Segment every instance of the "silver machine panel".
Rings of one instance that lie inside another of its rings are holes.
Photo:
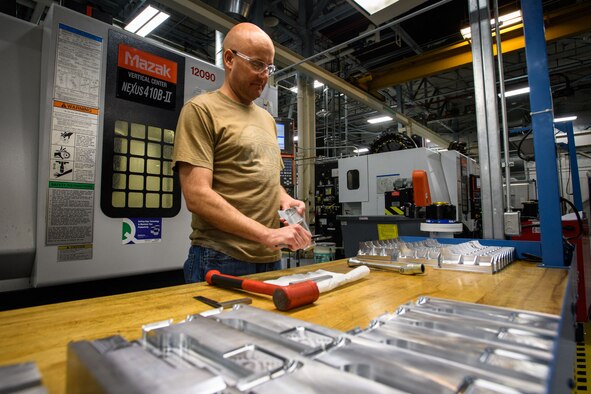
[[[469,214],[470,208],[468,198],[468,175],[479,175],[478,163],[456,151],[436,151],[426,148],[416,148],[347,158],[339,159],[339,201],[343,204],[347,215],[384,215],[385,198],[384,193],[395,189],[396,184],[405,180],[411,181],[413,170],[424,170],[427,174],[432,201],[449,203],[456,206],[456,221],[465,223],[470,230],[474,226]],[[358,176],[358,181],[351,181],[353,175]]]

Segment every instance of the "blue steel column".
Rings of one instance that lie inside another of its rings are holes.
[[[567,134],[567,139],[571,176],[572,180],[573,196],[574,204],[578,211],[582,211],[583,207],[581,190],[577,157],[576,152],[573,123],[569,121],[570,122],[558,122],[555,127]]]
[[[560,206],[559,201],[559,187],[554,136],[552,99],[548,71],[546,44],[543,21],[543,13],[541,0],[521,0],[524,29],[526,58],[530,91],[530,105],[531,109],[537,184],[538,190],[542,256],[542,267],[564,267]]]

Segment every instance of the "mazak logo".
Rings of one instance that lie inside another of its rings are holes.
[[[168,79],[171,78],[171,70],[166,64],[160,65],[142,58],[138,54],[133,55],[128,52],[125,52],[125,64],[145,71],[150,73],[154,73],[159,75]]]
[[[118,62],[118,66],[143,74],[147,74],[160,79],[176,84],[177,80],[177,63],[169,60],[137,49],[124,44],[119,44]]]

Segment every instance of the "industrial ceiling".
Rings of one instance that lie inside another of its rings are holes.
[[[470,44],[460,33],[460,29],[469,25],[468,0],[414,0],[417,6],[399,15],[387,15],[378,21],[364,13],[349,0],[218,0],[201,1],[195,0],[62,0],[59,4],[76,9],[93,8],[102,19],[122,27],[149,4],[172,15],[148,37],[215,64],[215,29],[224,30],[207,18],[194,18],[179,11],[179,4],[195,4],[225,13],[234,21],[249,20],[264,28],[277,44],[299,55],[394,110],[405,115],[447,141],[466,142],[468,152],[476,154],[477,132]],[[591,1],[543,0],[549,69],[555,115],[578,115],[574,129],[579,132],[591,131]],[[395,121],[375,125],[367,124],[367,118],[375,114],[376,110],[332,87],[316,88],[316,143],[319,156],[337,156],[351,153],[350,147],[368,146],[384,132],[403,131],[402,125]],[[522,28],[518,25],[502,36],[504,79],[507,90],[527,85],[527,73]],[[297,119],[296,95],[289,89],[296,85],[296,69],[289,64],[277,61],[280,71],[276,78],[279,94],[279,115]],[[530,125],[528,94],[507,99],[509,129],[516,132]],[[16,17],[40,24],[51,0],[14,0]],[[520,1],[498,0],[499,15],[520,9]]]

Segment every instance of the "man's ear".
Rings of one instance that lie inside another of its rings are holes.
[[[230,49],[225,49],[223,55],[223,61],[225,66],[230,69],[234,66],[233,65],[234,56]]]

